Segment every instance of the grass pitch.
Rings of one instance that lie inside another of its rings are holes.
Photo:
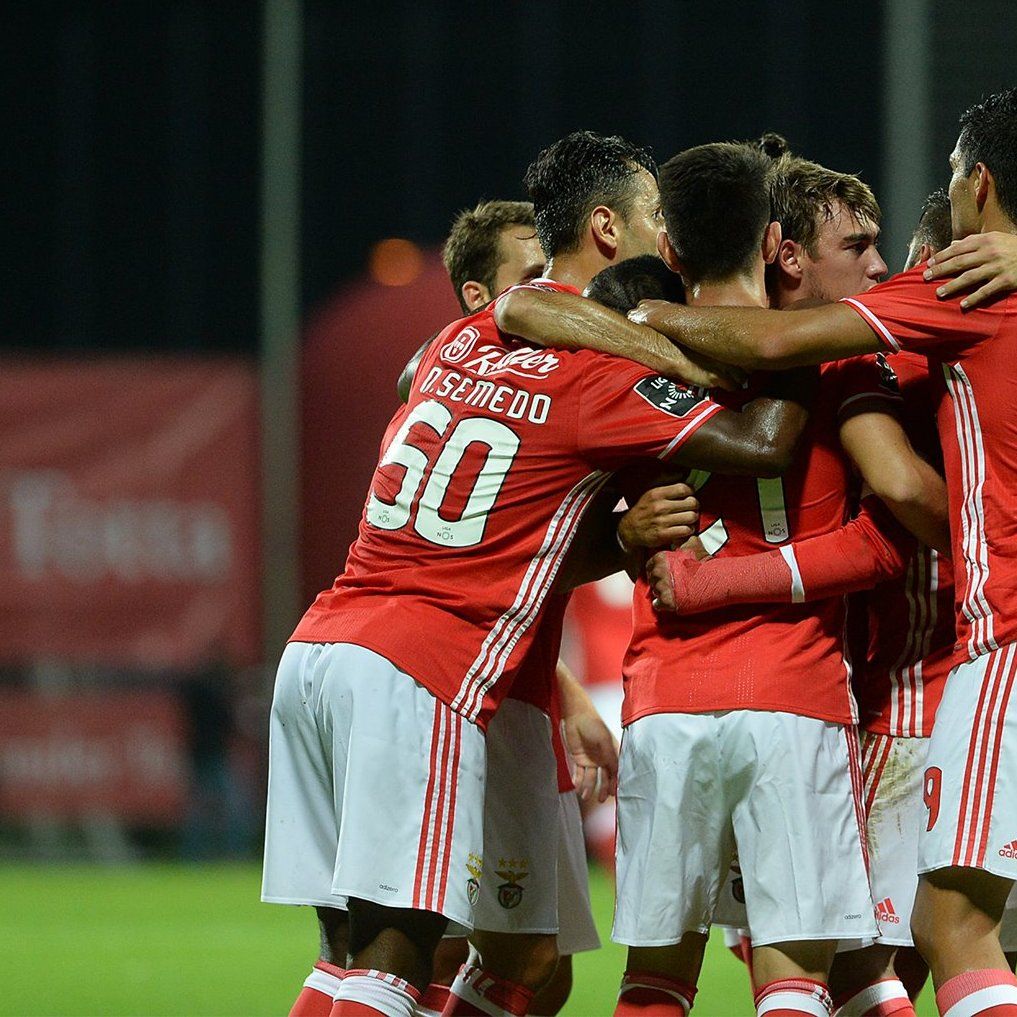
[[[286,1015],[318,948],[312,916],[303,909],[259,904],[260,872],[256,865],[148,865],[122,869],[70,866],[8,866],[0,869],[0,1015],[56,1015],[60,1017],[153,1015]],[[563,1017],[597,1017],[611,1015],[625,950],[608,942],[613,893],[609,879],[594,871],[590,888],[605,949],[575,957],[575,987]],[[745,971],[716,938],[710,945],[694,1012],[699,1017],[749,1017],[754,1011]],[[918,1013],[935,1015],[927,992]]]

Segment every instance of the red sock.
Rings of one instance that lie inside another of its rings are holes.
[[[888,1017],[893,1014],[899,1017],[916,1017],[914,1007],[902,982],[896,976],[877,981],[835,1003],[837,1017]]]
[[[342,980],[329,1017],[413,1017],[420,993],[404,980],[392,974],[370,969],[347,970]]]
[[[448,1003],[451,989],[447,986],[431,982],[423,993],[417,1006],[417,1017],[440,1017]]]
[[[319,959],[305,981],[302,989],[289,1013],[289,1017],[329,1017],[333,1004],[333,1000],[344,974],[344,969]]]
[[[686,1017],[692,1007],[697,989],[684,982],[655,974],[636,971],[626,971],[623,976],[613,1017]]]
[[[981,969],[963,973],[946,981],[936,992],[936,1000],[940,1013],[944,1017],[999,1017],[1017,1017],[1017,978],[1010,970],[996,969]]]
[[[756,1015],[760,1017],[765,1014],[769,1017],[828,1017],[832,1012],[832,1003],[827,986],[823,983],[807,978],[777,980],[769,983],[760,988],[755,995]]]
[[[739,947],[741,952],[741,958],[747,967],[750,978],[750,982],[754,983],[754,957],[752,941],[749,935],[742,934],[740,937]]]
[[[522,1017],[526,1014],[534,993],[525,987],[497,977],[481,968],[467,964],[461,967],[453,983],[448,1000],[442,1013],[444,1017]]]

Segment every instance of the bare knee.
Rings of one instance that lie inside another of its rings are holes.
[[[349,898],[350,938],[349,952],[351,965],[356,968],[376,969],[397,975],[422,991],[431,982],[434,954],[449,921],[440,914],[410,909],[390,908],[362,900]]]
[[[920,881],[912,918],[912,933],[916,946],[930,966],[937,986],[954,975],[967,970],[985,967],[998,968],[1002,966],[1003,956],[998,937],[999,925],[1011,883],[984,871],[967,868],[949,868],[923,875]]]

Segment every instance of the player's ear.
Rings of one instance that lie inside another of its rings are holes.
[[[771,264],[776,260],[781,244],[781,227],[779,222],[773,221],[767,227],[763,235],[762,248],[762,255],[763,259],[766,264]]]
[[[919,249],[918,258],[915,264],[923,264],[937,252],[935,248],[929,243],[922,243]]]
[[[682,269],[682,265],[666,232],[661,230],[657,237],[657,247],[660,257],[671,271],[681,275]]]
[[[619,235],[620,221],[618,216],[608,206],[598,205],[592,212],[590,218],[590,226],[594,240],[599,250],[607,257],[613,257],[619,246]]]
[[[991,190],[995,190],[995,184],[991,172],[985,164],[979,162],[974,166],[973,175],[974,195],[978,210],[982,212]]]
[[[784,238],[780,242],[778,246],[775,263],[779,271],[797,283],[802,279],[803,271],[800,259],[801,251],[800,246],[790,239]]]
[[[478,282],[469,280],[461,286],[461,291],[464,302],[471,312],[483,306],[491,300],[491,295],[486,286]]]

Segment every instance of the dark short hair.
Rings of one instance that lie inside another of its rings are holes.
[[[518,225],[532,228],[534,224],[534,211],[531,202],[497,200],[481,201],[473,210],[466,209],[457,214],[443,248],[443,262],[452,282],[458,300],[464,312],[469,312],[462,295],[462,284],[471,280],[482,284],[494,295],[494,282],[498,269],[505,259],[501,246],[502,232],[507,226]]]
[[[656,165],[650,153],[617,136],[606,137],[589,131],[577,131],[561,139],[542,151],[527,169],[524,182],[534,206],[537,238],[547,259],[576,250],[580,246],[587,221],[594,208],[601,204],[611,208],[625,219],[630,212],[633,196],[632,180],[641,168],[656,176]]]
[[[820,224],[833,218],[836,204],[840,203],[857,219],[868,219],[878,226],[881,221],[881,210],[870,187],[857,176],[832,170],[811,161],[787,154],[776,160],[772,186],[772,202],[774,218],[780,223],[783,238],[792,240],[801,245],[810,256],[815,256]]]
[[[774,164],[756,145],[740,142],[724,142],[699,146],[679,153],[661,166],[659,180],[662,210],[668,237],[682,264],[684,274],[695,281],[725,279],[749,267],[758,253],[765,230],[770,221],[770,181]]]
[[[605,268],[592,279],[585,291],[586,296],[622,314],[636,307],[641,300],[648,299],[666,300],[673,303],[685,303],[685,292],[681,277],[671,271],[658,256],[646,254],[627,259]]]
[[[914,240],[918,245],[927,244],[937,252],[950,244],[952,237],[950,204],[947,190],[940,188],[931,193],[924,202],[914,236]]]
[[[963,113],[960,119],[961,129],[957,147],[963,160],[963,172],[969,175],[978,161],[985,164],[992,174],[1000,206],[1011,221],[1017,223],[1017,89],[1012,88],[989,96]]]

